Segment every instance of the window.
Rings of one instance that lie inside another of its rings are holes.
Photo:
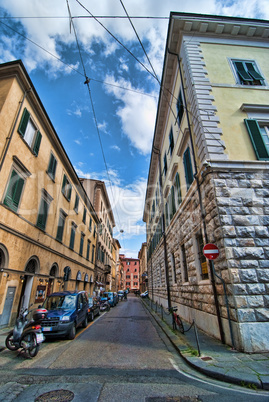
[[[70,201],[72,189],[72,187],[66,175],[64,174],[62,186],[62,192],[65,197],[68,201]]]
[[[48,166],[47,173],[54,182],[55,179],[56,169],[57,165],[57,161],[53,154],[51,152],[49,164]]]
[[[174,147],[174,140],[173,133],[173,129],[171,128],[169,136],[169,145],[170,155],[172,155]]]
[[[183,161],[184,165],[185,174],[187,189],[188,190],[192,183],[194,178],[193,175],[193,174],[191,159],[189,146],[184,153],[183,157]]]
[[[92,229],[92,217],[90,217],[89,224],[89,230],[91,233]]]
[[[70,240],[69,247],[72,251],[74,249],[75,235],[76,231],[76,227],[77,227],[75,223],[73,221],[72,223],[71,229]]]
[[[164,169],[163,167],[164,176],[166,176],[167,170],[167,157],[165,152],[163,160]]]
[[[183,277],[183,282],[188,282],[188,273],[187,264],[186,255],[185,246],[183,243],[181,246],[181,261]]]
[[[235,69],[236,74],[237,78],[237,83],[241,84],[242,85],[265,85],[264,83],[264,79],[260,73],[259,72],[256,64],[255,61],[233,60],[232,62]]]
[[[36,226],[40,228],[41,230],[45,230],[48,214],[50,204],[52,200],[52,198],[47,192],[44,188],[42,191],[40,204],[39,209],[38,217],[37,218],[37,222]]]
[[[76,194],[75,202],[74,209],[75,212],[78,213],[79,201],[79,196]]]
[[[177,283],[176,268],[175,261],[175,257],[173,253],[171,253],[171,260],[172,268],[173,282],[176,283]]]
[[[184,105],[182,97],[182,93],[181,90],[180,90],[176,106],[177,108],[177,117],[178,123],[180,126],[184,112]]]
[[[257,122],[257,120],[253,119],[244,119],[252,144],[258,160],[268,160],[269,158],[269,123],[266,125],[261,125],[263,124]]]
[[[89,260],[90,253],[90,249],[91,241],[89,240],[88,239],[87,244],[86,259]]]
[[[126,275],[126,279],[130,279],[130,275]]]
[[[18,131],[21,136],[31,149],[33,153],[37,156],[39,151],[41,142],[42,136],[40,132],[35,125],[30,115],[29,111],[25,108],[23,112],[22,118],[19,125]]]
[[[58,225],[57,230],[56,239],[61,242],[62,241],[64,229],[66,217],[67,215],[61,208],[60,211]]]
[[[82,256],[83,254],[84,241],[85,235],[82,231],[81,233],[80,244],[79,255]]]
[[[4,204],[16,212],[18,208],[21,197],[24,184],[25,180],[19,174],[15,169],[13,169],[10,178],[6,194],[4,200]]]
[[[204,280],[209,278],[208,272],[208,268],[206,258],[203,253],[203,249],[204,243],[203,238],[201,233],[197,233],[199,234],[196,234],[197,255],[200,267],[201,273],[201,279]]]
[[[126,282],[126,286],[130,286],[130,282]]]
[[[136,275],[134,275],[134,279],[138,279],[138,276]]]
[[[95,246],[93,244],[92,247],[92,257],[91,262],[94,263],[95,250]]]
[[[95,239],[96,235],[96,225],[94,225],[94,235],[93,233]]]
[[[177,171],[174,184],[176,189],[176,195],[175,200],[176,198],[177,207],[179,207],[179,205],[180,205],[182,201],[181,190],[180,179],[179,174]]]
[[[86,221],[86,208],[84,207],[83,215],[83,219],[82,220],[85,225]]]

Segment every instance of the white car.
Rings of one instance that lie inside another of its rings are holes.
[[[143,292],[145,293],[143,293],[139,295],[143,298],[148,297],[148,291]]]

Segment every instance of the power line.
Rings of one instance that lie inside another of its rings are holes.
[[[56,59],[60,62],[65,65],[72,70],[77,73],[84,77],[84,74],[69,64],[65,62],[57,56],[46,49],[26,36],[19,32],[17,30],[1,21],[0,22],[0,23],[16,33],[31,43],[50,55],[51,56]],[[90,78],[90,80],[96,82],[101,83],[105,85],[114,87],[128,91],[140,94],[144,96],[146,96],[156,98],[156,96],[140,91],[128,88],[118,85],[109,83],[105,81],[99,80],[92,78]]]
[[[112,189],[112,182],[110,177],[106,160],[105,156],[102,142],[99,129],[93,101],[89,83],[90,83],[90,79],[87,77],[86,70],[81,51],[76,31],[73,20],[72,19],[71,12],[69,7],[68,0],[66,0],[69,14],[70,16],[70,23],[72,26],[74,33],[78,50],[83,68],[85,80],[84,84],[86,84],[88,89],[88,93],[89,93],[94,120],[98,136],[102,154],[108,179],[111,187],[111,192],[112,196],[115,206],[115,208],[118,219],[119,224],[121,225],[120,219],[117,210],[113,192]]]
[[[18,17],[12,16],[0,16],[0,19],[69,19],[69,17],[67,16],[16,16]],[[72,19],[92,19],[96,18],[101,19],[126,19],[129,17],[125,16],[90,16],[92,15],[85,16],[81,16],[77,15],[79,16],[72,16]],[[169,17],[146,16],[132,16],[129,18],[136,19],[144,19],[163,20],[169,20]]]
[[[154,79],[156,79],[155,75],[141,62],[140,61],[129,49],[112,34],[97,18],[98,17],[93,16],[93,14],[78,0],[76,0],[77,3],[94,18],[94,20],[100,24],[106,31],[109,35],[113,37],[126,51],[140,64]]]

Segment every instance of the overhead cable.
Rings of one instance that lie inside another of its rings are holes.
[[[66,0],[69,14],[70,16],[70,25],[72,26],[75,36],[76,42],[80,57],[83,68],[85,81],[86,82],[83,83],[87,85],[88,91],[90,98],[93,115],[96,128],[99,140],[101,150],[104,162],[107,175],[111,188],[111,192],[112,196],[115,206],[115,208],[118,219],[119,224],[121,225],[121,224],[117,210],[113,192],[112,189],[112,183],[108,169],[108,168],[105,156],[102,142],[99,129],[93,101],[90,86],[90,79],[87,77],[86,70],[81,51],[76,31],[69,6],[68,0]]]

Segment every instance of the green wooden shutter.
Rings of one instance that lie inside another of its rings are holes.
[[[52,153],[50,156],[50,159],[48,169],[48,173],[53,180],[55,179],[55,175],[57,163],[57,161]]]
[[[261,80],[265,79],[255,70],[253,63],[249,62],[250,63],[246,62],[246,66],[249,74],[256,80]]]
[[[24,137],[27,126],[30,116],[30,114],[26,108],[25,108],[23,112],[23,113],[18,130],[18,131],[22,137]]]
[[[86,209],[84,206],[83,219],[83,223],[87,222],[86,221]]]
[[[180,205],[182,201],[181,189],[180,182],[179,173],[177,172],[175,181],[176,185],[177,193],[177,197],[178,205]]]
[[[41,198],[40,206],[39,211],[38,217],[37,220],[37,225],[40,229],[45,230],[47,220],[49,205],[47,201],[43,198]]]
[[[169,135],[169,139],[170,147],[169,146],[170,150],[170,154],[172,155],[174,147],[174,141],[173,132],[172,127]]]
[[[39,152],[42,136],[40,132],[41,131],[37,131],[37,132],[33,148],[33,153],[37,156]]]
[[[253,119],[244,119],[252,144],[255,152],[258,159],[259,160],[268,160],[269,158],[269,153],[266,147],[257,121]]]
[[[70,243],[69,248],[73,250],[74,246],[75,234],[75,228],[73,224],[71,228]]]
[[[11,174],[10,180],[7,191],[4,201],[4,204],[11,208],[12,210],[17,211],[24,183],[24,179],[23,179],[19,176],[15,170],[13,170]]]
[[[188,147],[184,153],[183,160],[184,165],[185,173],[187,188],[188,190],[193,181],[193,174],[191,161],[190,152],[189,148]]]
[[[65,217],[61,214],[60,213],[58,225],[56,238],[58,241],[62,241],[64,228],[65,221]]]
[[[172,207],[172,214],[174,215],[176,211],[175,196],[174,186],[172,186],[171,191]]]
[[[74,209],[77,214],[78,212],[79,198],[77,194],[76,195],[75,204]]]
[[[253,81],[253,79],[247,71],[246,71],[242,62],[234,62],[234,64],[236,68],[238,74],[244,82],[245,81]]]

